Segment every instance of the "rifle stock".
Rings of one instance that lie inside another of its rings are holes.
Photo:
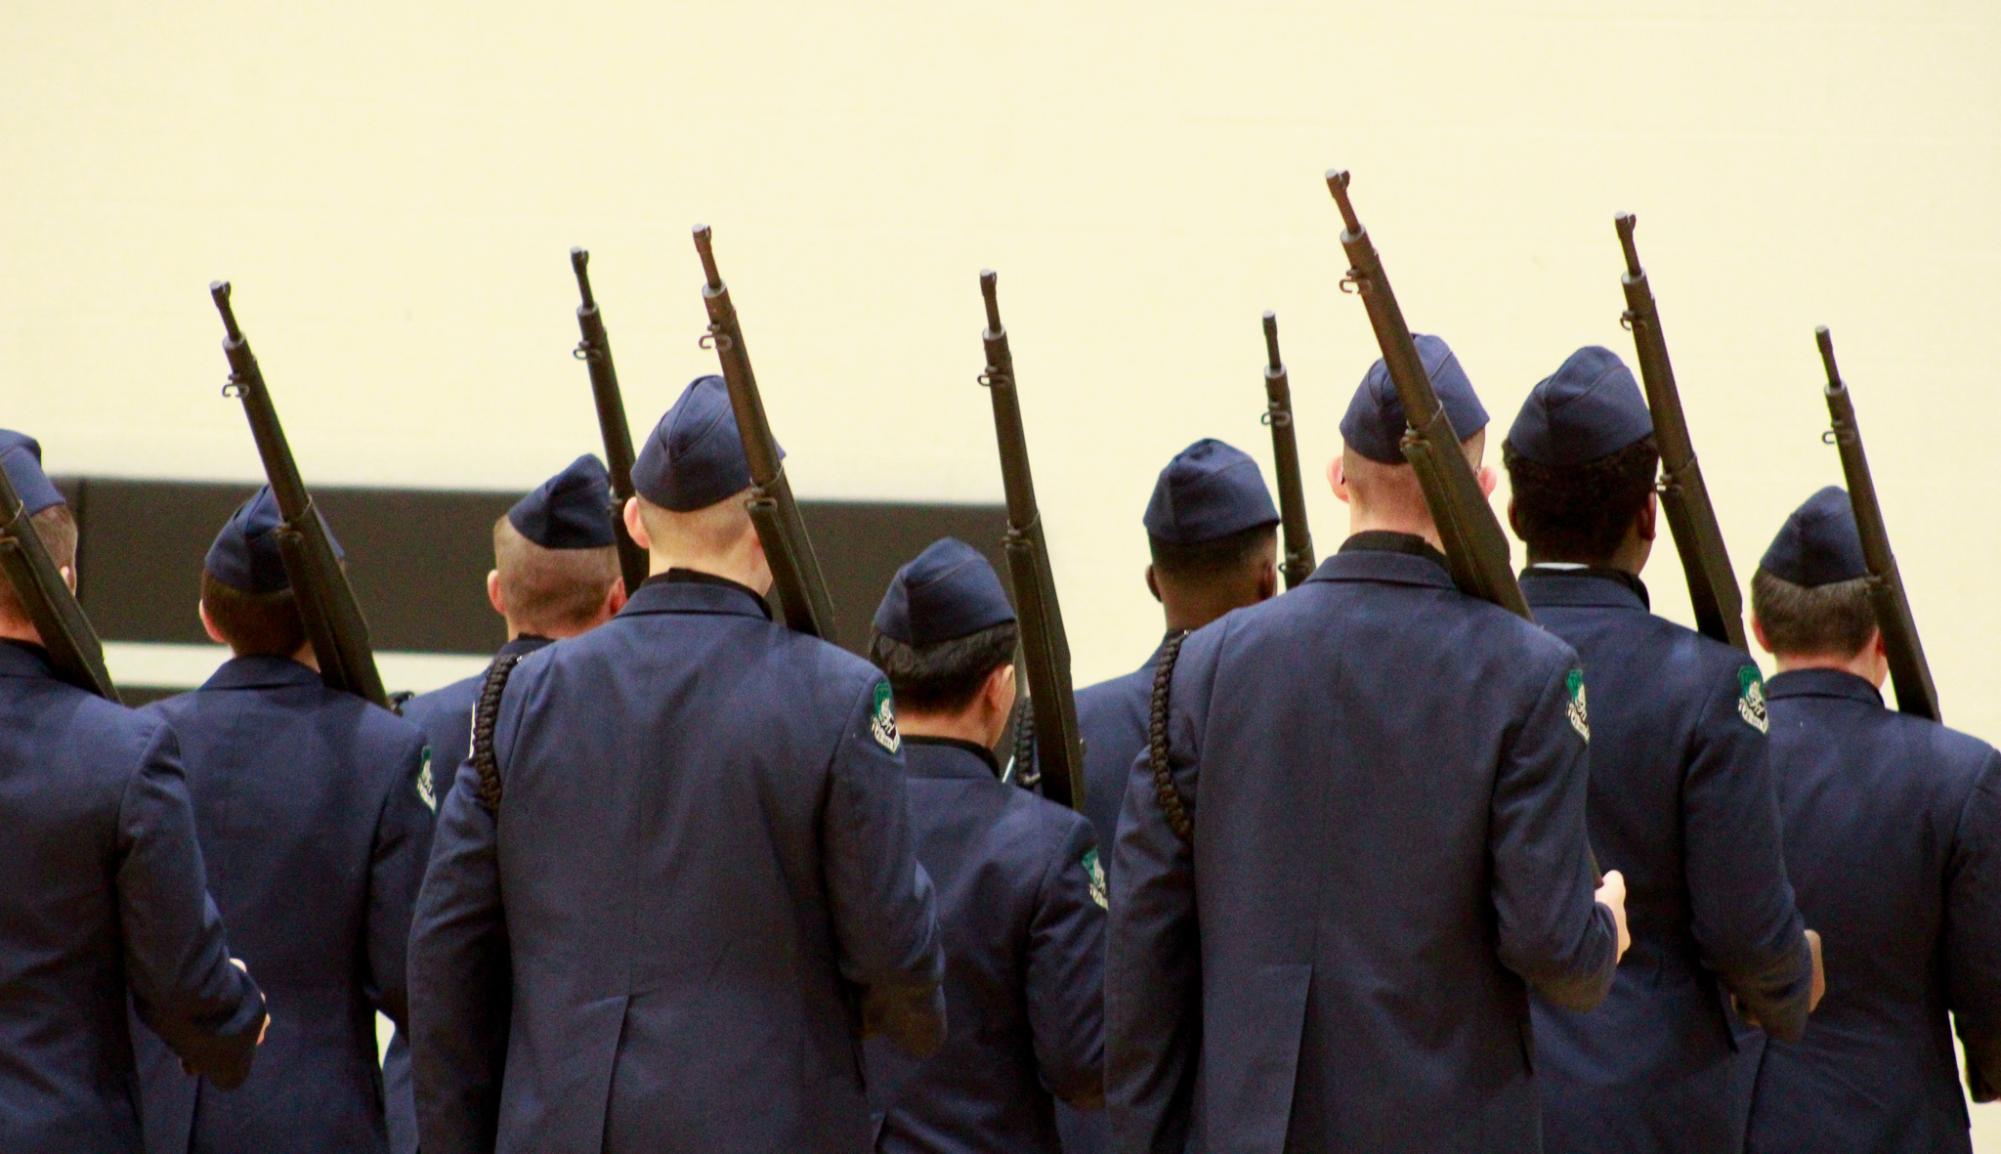
[[[1658,490],[1685,577],[1698,630],[1705,635],[1748,652],[1743,620],[1742,596],[1692,442],[1661,328],[1658,308],[1636,250],[1634,239],[1635,216],[1621,213],[1615,221],[1627,268],[1620,278],[1627,304],[1621,323],[1632,333],[1660,456],[1661,474]]]
[[[1341,242],[1351,265],[1341,289],[1361,296],[1387,369],[1406,411],[1408,426],[1400,447],[1417,476],[1446,553],[1455,585],[1468,595],[1490,601],[1526,619],[1533,619],[1512,568],[1508,543],[1430,381],[1377,254],[1348,197],[1349,174],[1343,169],[1328,172],[1326,182],[1344,220]]]
[[[39,636],[57,676],[67,683],[117,703],[119,697],[103,661],[100,641],[40,538],[25,505],[4,469],[0,469],[0,553],[0,570]]]
[[[1284,546],[1282,569],[1288,590],[1310,578],[1316,563],[1307,514],[1290,396],[1288,372],[1280,356],[1275,313],[1266,311],[1262,319],[1267,355],[1264,379],[1268,405],[1263,421],[1271,428]]]
[[[696,225],[692,236],[706,277],[702,295],[710,322],[702,344],[713,347],[719,359],[752,478],[752,495],[746,507],[762,542],[788,627],[836,643],[831,600],[800,511],[789,485],[744,344],[740,323],[714,258],[711,231],[707,225]]]
[[[587,270],[589,251],[574,246],[569,254],[581,297],[576,313],[581,339],[572,354],[587,365],[608,470],[613,504],[611,512],[621,572],[629,595],[636,590],[649,574],[649,556],[632,539],[623,519],[624,504],[635,494],[632,478],[635,453],[604,321],[594,297]]]
[[[1816,338],[1827,379],[1824,391],[1832,426],[1822,439],[1837,447],[1869,574],[1869,596],[1883,638],[1899,711],[1935,721],[1941,720],[1939,701],[1889,537],[1860,434],[1850,393],[1837,368],[1830,331],[1824,326],[1816,329]]]
[[[351,693],[386,709],[391,707],[373,658],[366,622],[311,496],[298,469],[256,359],[232,312],[229,282],[213,282],[209,290],[225,326],[224,350],[231,372],[223,393],[241,400],[272,492],[283,519],[277,531],[283,563],[324,683],[331,689]]]
[[[987,366],[978,381],[990,391],[1005,490],[1008,522],[1004,545],[1020,626],[1023,654],[1032,701],[1034,760],[1046,798],[1074,809],[1083,805],[1083,749],[1077,720],[1067,641],[1037,505],[1007,333],[1001,322],[997,302],[997,275],[986,269],[979,276],[987,321],[982,336]],[[1017,770],[1027,776],[1027,766]]]

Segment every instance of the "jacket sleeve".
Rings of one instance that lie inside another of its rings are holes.
[[[420,733],[412,731],[395,757],[390,786],[378,815],[371,856],[366,933],[370,993],[376,1007],[402,1030],[408,1027],[408,949],[413,910],[425,872],[432,841],[435,788],[429,750]]]
[[[916,860],[909,822],[900,735],[896,733],[886,681],[867,682],[849,709],[845,728],[831,759],[827,799],[820,818],[826,885],[843,977],[861,989],[864,1036],[879,1033],[912,1054],[927,1058],[941,1046],[945,1036],[944,955],[931,880]]]
[[[1040,882],[1036,906],[1029,929],[1025,993],[1035,1052],[1043,1080],[1057,1097],[1079,1109],[1096,1109],[1104,1104],[1103,961],[1106,899],[1103,870],[1091,825],[1082,817],[1066,814],[1068,828]]]
[[[1806,1027],[1812,980],[1811,956],[1785,867],[1779,811],[1769,762],[1761,685],[1755,665],[1718,676],[1701,706],[1692,757],[1683,776],[1682,802],[1686,879],[1692,902],[1692,931],[1706,962],[1765,1032],[1786,1042],[1797,1041]]]
[[[2001,1099],[2001,755],[1990,751],[1988,761],[1961,814],[1947,876],[1945,950],[1946,995],[1965,1051],[1968,1087],[1976,1103]]]
[[[137,1016],[177,1054],[186,1069],[225,1090],[239,1086],[248,1076],[265,1018],[264,998],[254,981],[231,961],[220,914],[209,895],[177,741],[170,728],[161,724],[151,737],[139,767],[126,784],[119,803],[116,879],[126,966]]]
[[[1114,1148],[1123,1151],[1182,1151],[1188,1141],[1202,1022],[1200,948],[1192,847],[1175,836],[1162,809],[1148,753],[1143,749],[1130,767],[1112,869],[1105,983],[1106,1045],[1106,1095]],[[1171,771],[1191,821],[1195,818],[1199,775],[1197,729],[1183,705],[1205,686],[1197,633],[1183,649],[1173,676],[1169,743]]]
[[[496,816],[480,804],[478,774],[469,762],[463,764],[438,821],[432,861],[421,886],[411,929],[408,964],[410,1049],[420,1143],[426,1154],[469,1154],[495,1148],[511,1003],[511,962],[500,892]]]
[[[1617,946],[1616,929],[1609,910],[1598,904],[1586,824],[1588,720],[1583,687],[1575,666],[1558,666],[1505,746],[1494,790],[1490,839],[1493,868],[1492,894],[1498,917],[1500,959],[1552,1003],[1568,1009],[1590,1009],[1605,997],[1613,980]]]

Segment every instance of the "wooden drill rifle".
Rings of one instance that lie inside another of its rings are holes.
[[[581,338],[572,354],[587,365],[608,471],[613,505],[611,511],[619,562],[628,595],[636,591],[649,574],[649,555],[633,541],[623,519],[624,506],[635,493],[632,477],[635,454],[604,321],[594,296],[587,271],[589,252],[582,248],[572,248],[569,255],[582,300],[576,311]]]
[[[1008,337],[998,312],[996,272],[985,270],[979,275],[987,322],[982,335],[987,367],[978,380],[991,394],[1009,520],[1004,546],[1012,583],[1033,710],[1034,762],[1045,798],[1073,808],[1083,805],[1083,748],[1076,714],[1067,641],[1035,494]],[[1018,773],[1026,775],[1029,767],[1018,767]]]
[[[1400,448],[1416,473],[1448,559],[1454,583],[1468,595],[1490,601],[1525,618],[1533,619],[1512,568],[1508,543],[1430,381],[1377,254],[1348,197],[1349,174],[1344,170],[1329,171],[1326,182],[1343,218],[1344,230],[1340,238],[1351,267],[1341,283],[1342,290],[1361,296],[1390,377],[1399,394],[1408,423]]]
[[[241,399],[270,487],[283,519],[276,531],[283,563],[307,635],[319,665],[322,681],[330,688],[354,694],[385,709],[391,707],[374,661],[366,621],[292,454],[257,361],[232,312],[229,282],[213,282],[209,290],[225,326],[224,350],[231,372],[223,394]]]
[[[1287,370],[1280,356],[1275,313],[1268,311],[1263,314],[1263,328],[1268,359],[1263,373],[1268,404],[1264,422],[1271,428],[1284,548],[1282,568],[1288,590],[1310,578],[1316,563],[1307,514],[1294,425]]]
[[[751,366],[737,315],[713,255],[711,229],[697,224],[692,235],[706,276],[702,296],[711,323],[702,341],[718,355],[752,478],[752,495],[746,505],[764,548],[788,627],[837,644],[831,601],[800,511],[792,493]]]
[[[1638,257],[1634,239],[1635,217],[1629,213],[1617,216],[1615,223],[1627,267],[1621,278],[1627,304],[1621,324],[1632,333],[1660,457],[1661,473],[1658,490],[1687,584],[1699,632],[1748,652],[1743,620],[1742,597],[1694,449],[1661,328],[1657,305]]]
[[[1837,447],[1869,574],[1869,597],[1883,638],[1899,711],[1935,721],[1942,720],[1938,698],[1894,554],[1857,423],[1852,400],[1836,364],[1830,331],[1825,326],[1816,328],[1816,338],[1827,379],[1824,391],[1832,426],[1822,439]]]

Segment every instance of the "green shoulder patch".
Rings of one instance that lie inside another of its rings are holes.
[[[1566,687],[1568,695],[1567,715],[1571,725],[1581,737],[1588,743],[1590,735],[1584,674],[1581,669],[1573,669],[1567,674]]]
[[[1108,909],[1108,892],[1106,880],[1097,848],[1086,849],[1080,863],[1085,873],[1091,898],[1102,908]]]
[[[886,751],[893,754],[900,750],[900,736],[894,712],[891,689],[887,681],[880,681],[875,687],[869,725],[872,738]]]
[[[436,795],[432,764],[433,758],[431,749],[427,744],[423,749],[421,757],[421,767],[416,779],[416,791],[419,798],[434,814],[436,810]]]
[[[1737,707],[1740,717],[1749,725],[1763,734],[1769,734],[1769,720],[1764,683],[1759,669],[1754,664],[1741,667],[1738,674],[1739,692]]]

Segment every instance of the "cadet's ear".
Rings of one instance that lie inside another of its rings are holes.
[[[486,589],[490,605],[497,614],[505,618],[508,612],[497,568],[489,571],[486,580]]]
[[[650,551],[652,543],[639,510],[639,498],[635,496],[627,499],[622,510],[622,519],[632,540],[643,549]]]
[[[1492,465],[1481,465],[1478,470],[1476,476],[1483,497],[1491,497],[1497,487],[1498,481],[1498,472]]]
[[[983,692],[991,708],[1003,718],[1012,712],[1016,695],[1016,667],[1011,661],[996,668],[989,676]]]
[[[1336,497],[1345,504],[1351,500],[1342,457],[1337,455],[1329,461],[1327,468],[1327,478],[1331,489]]]
[[[74,566],[63,566],[60,571],[60,575],[74,596],[77,586],[77,574]]]
[[[1506,509],[1508,525],[1518,539],[1527,540],[1522,528],[1518,513],[1517,503],[1511,493]]]
[[[1257,597],[1259,601],[1266,601],[1277,595],[1279,575],[1276,563],[1273,559],[1267,558],[1262,561],[1258,576],[1257,589]]]
[[[210,640],[218,644],[227,644],[226,640],[220,633],[213,621],[204,603],[198,601],[198,614],[206,634]]]
[[[1162,600],[1161,590],[1154,566],[1150,562],[1145,569],[1145,582],[1150,593],[1158,603]]]
[[[614,579],[608,590],[603,610],[607,619],[618,614],[626,604],[628,596],[623,576]]]
[[[1639,514],[1637,522],[1637,530],[1641,541],[1651,542],[1656,539],[1658,510],[1656,493],[1650,492]]]
[[[1776,655],[1768,636],[1765,627],[1759,618],[1754,613],[1750,619],[1753,634],[1759,646],[1767,652]]]

